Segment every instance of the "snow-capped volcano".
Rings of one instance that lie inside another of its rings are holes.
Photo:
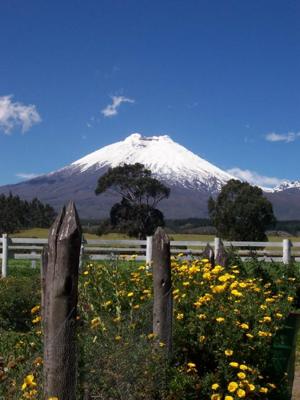
[[[159,136],[145,137],[138,133],[134,133],[129,136],[123,141],[106,146],[72,163],[72,166],[79,167],[81,172],[85,172],[91,168],[98,169],[105,167],[114,167],[125,163],[130,164],[139,163],[143,164],[152,171],[153,175],[170,183],[183,185],[185,187],[194,188],[206,186],[210,190],[214,192],[220,190],[221,186],[233,177],[175,142],[168,135]]]
[[[216,196],[222,187],[228,180],[236,178],[205,160],[174,141],[168,135],[145,137],[138,133],[134,133],[123,140],[104,147],[80,159],[61,169],[18,184],[0,187],[0,193],[8,194],[10,192],[28,200],[37,197],[42,201],[50,204],[57,209],[71,199],[75,201],[81,217],[88,218],[102,218],[108,216],[111,206],[120,199],[108,193],[96,196],[95,191],[98,178],[107,171],[109,167],[125,164],[141,163],[151,170],[153,175],[170,187],[171,191],[170,197],[159,204],[159,208],[164,212],[167,218],[206,217],[208,213],[207,208],[207,201],[210,196]],[[286,186],[265,194],[273,203],[283,217],[294,218],[295,203],[297,205],[298,213],[300,218],[300,190],[293,191],[291,195],[291,184],[286,182]],[[293,183],[293,187],[300,188],[300,183]],[[281,196],[284,192],[289,192],[289,196]],[[287,206],[292,200],[293,208]]]

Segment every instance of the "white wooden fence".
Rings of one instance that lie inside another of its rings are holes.
[[[114,258],[125,259],[130,259],[134,254],[136,260],[150,263],[152,259],[152,237],[148,237],[147,240],[85,240],[81,247],[81,259],[90,260],[106,260]],[[300,242],[291,242],[288,238],[282,241],[276,242],[257,242],[223,241],[224,248],[236,248],[236,252],[242,259],[246,259],[255,254],[259,260],[282,262],[288,264],[291,260],[300,261]],[[25,238],[11,238],[4,234],[0,238],[0,258],[2,261],[2,277],[7,277],[8,258],[26,260],[31,260],[33,268],[35,266],[36,261],[41,259],[41,255],[44,245],[47,244],[47,239]],[[211,242],[201,241],[171,241],[171,253],[174,255],[182,253],[186,256],[200,255],[208,242],[213,247],[216,254],[220,245],[220,239],[216,238]]]

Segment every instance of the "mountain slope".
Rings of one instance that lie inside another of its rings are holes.
[[[0,187],[0,193],[8,194],[10,192],[28,200],[37,197],[44,202],[48,202],[57,209],[71,199],[75,201],[81,217],[88,218],[102,218],[108,216],[111,207],[119,198],[108,193],[98,196],[94,194],[98,178],[110,168],[125,163],[133,164],[137,162],[142,163],[152,171],[153,175],[171,188],[170,198],[161,202],[159,206],[167,218],[207,217],[207,202],[210,195],[214,196],[218,194],[222,186],[233,176],[206,161],[172,140],[169,136],[162,136],[144,137],[136,132],[122,141],[104,147],[84,157],[57,171],[14,185],[8,185]],[[273,203],[278,218],[285,219],[300,218],[300,190],[287,183],[284,187],[265,194]]]

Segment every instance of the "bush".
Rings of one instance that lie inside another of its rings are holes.
[[[0,330],[26,331],[30,330],[32,325],[31,322],[32,317],[31,314],[31,310],[36,304],[40,302],[40,293],[39,288],[40,284],[38,278],[30,277],[31,278],[23,277],[9,277],[4,279],[0,279]]]

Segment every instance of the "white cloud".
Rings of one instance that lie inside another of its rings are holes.
[[[268,177],[249,170],[243,170],[239,168],[236,167],[231,169],[227,170],[227,172],[235,177],[240,180],[245,181],[253,185],[255,185],[263,187],[274,187],[286,181],[287,180],[277,178],[275,177]]]
[[[19,178],[27,180],[32,179],[38,176],[38,174],[32,173],[24,173],[20,172],[22,173],[18,173],[15,175]]]
[[[41,118],[39,114],[36,109],[36,105],[25,105],[21,103],[12,101],[13,96],[10,95],[6,96],[0,96],[0,130],[3,130],[5,134],[9,134],[15,128],[20,126],[23,133],[29,129],[35,124],[41,122]]]
[[[265,136],[265,138],[266,140],[272,142],[284,142],[289,143],[295,141],[299,136],[300,138],[300,132],[289,132],[285,134],[280,134],[273,132],[270,133]]]
[[[135,100],[121,96],[112,96],[112,104],[107,105],[104,109],[101,110],[101,113],[106,117],[110,117],[114,116],[118,114],[118,110],[122,103],[133,103],[136,101]]]

